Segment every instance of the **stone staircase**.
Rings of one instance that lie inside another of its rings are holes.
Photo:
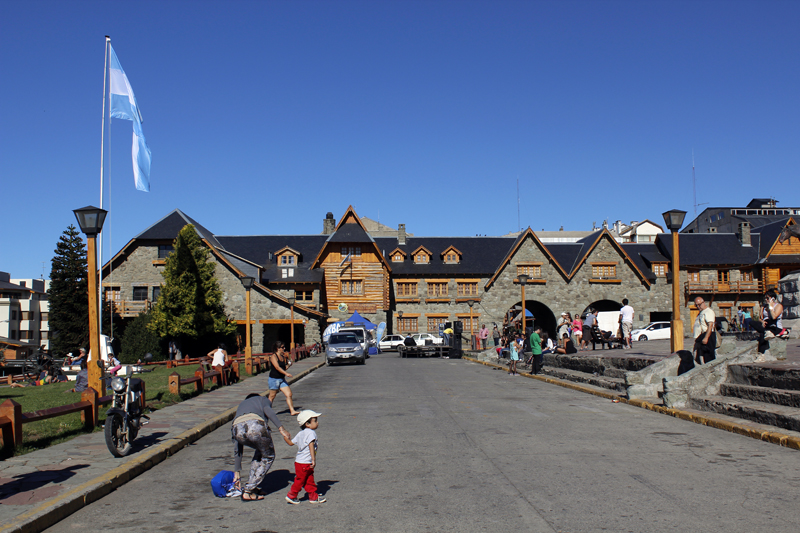
[[[620,350],[596,350],[591,352],[566,355],[544,354],[544,366],[541,373],[551,377],[590,385],[618,392],[623,396],[626,394],[625,372],[641,370],[663,358],[655,356],[627,356]]]
[[[731,364],[728,368],[728,379],[720,385],[719,394],[690,397],[687,406],[696,409],[735,417],[794,431],[800,431],[800,368],[796,365],[777,362],[766,364]]]

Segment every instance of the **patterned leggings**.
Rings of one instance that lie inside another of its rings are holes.
[[[248,482],[244,488],[245,492],[252,492],[263,481],[275,458],[274,446],[270,432],[266,424],[262,421],[256,421],[252,420],[233,425],[231,429],[233,440],[242,445],[254,448],[255,452],[252,460]]]

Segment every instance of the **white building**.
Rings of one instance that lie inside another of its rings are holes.
[[[35,349],[43,345],[49,351],[49,303],[47,291],[49,287],[49,280],[35,279],[11,279],[9,274],[5,272],[0,272],[0,338],[5,338],[11,341],[16,341],[23,350],[27,347]],[[14,350],[15,353],[6,353],[6,358],[13,359],[17,354],[18,350]]]

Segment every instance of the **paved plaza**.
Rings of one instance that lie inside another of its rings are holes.
[[[293,386],[298,405],[321,411],[317,481],[329,502],[314,507],[306,501],[294,507],[283,500],[293,477],[294,450],[280,442],[276,444],[277,459],[265,482],[266,500],[253,503],[213,497],[209,484],[212,475],[233,465],[229,425],[225,425],[100,500],[66,518],[50,530],[62,532],[91,529],[123,531],[459,531],[634,531],[797,531],[794,503],[800,495],[800,454],[792,450],[531,379],[508,376],[504,371],[462,360],[402,359],[391,353],[370,358],[365,366],[322,367]],[[293,433],[298,430],[278,399],[279,416]]]

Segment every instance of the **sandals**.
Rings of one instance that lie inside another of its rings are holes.
[[[259,501],[264,499],[263,495],[256,494],[252,492],[243,492],[241,496],[242,501],[249,502],[255,501]]]

